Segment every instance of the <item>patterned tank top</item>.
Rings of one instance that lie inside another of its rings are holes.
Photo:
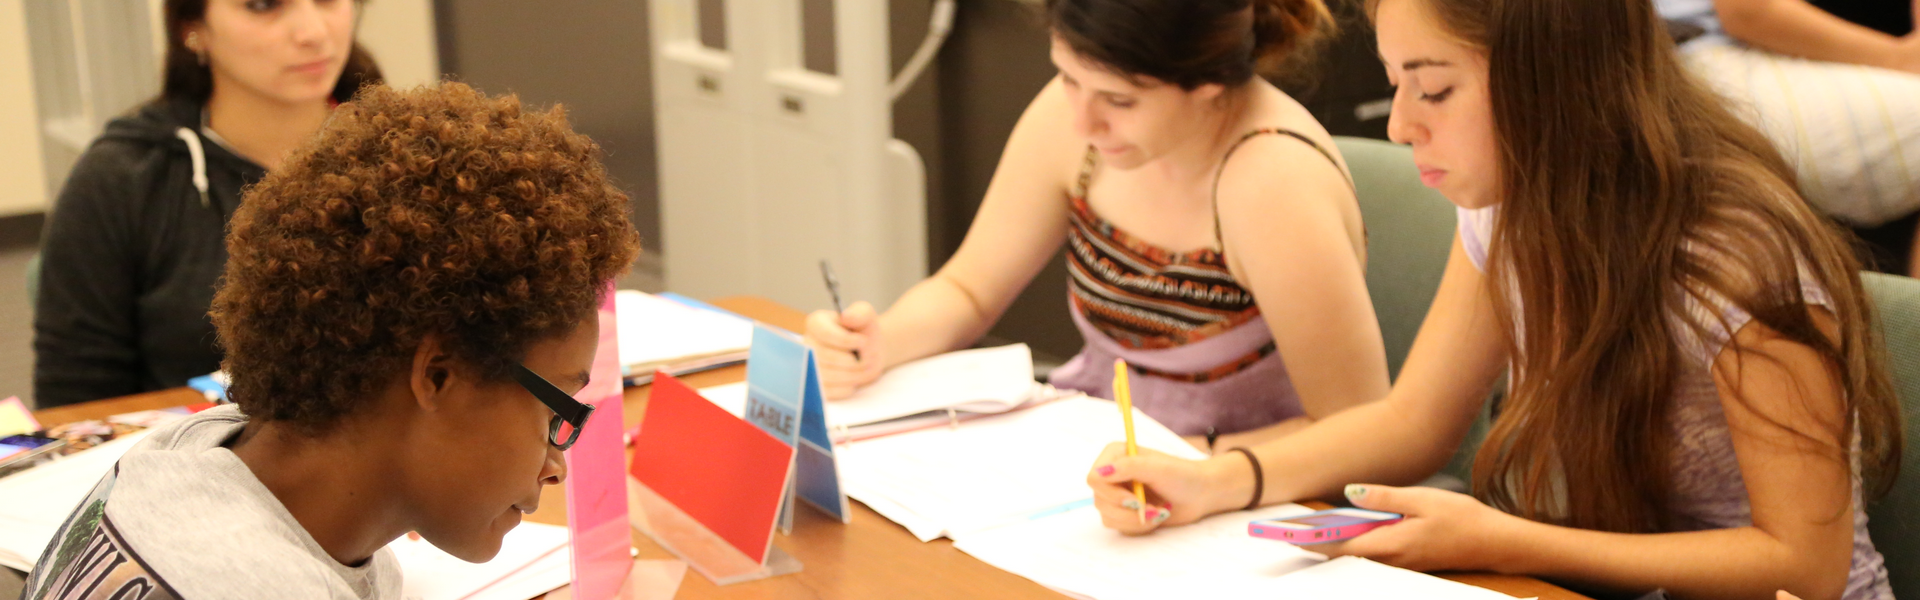
[[[1304,414],[1254,296],[1238,283],[1229,270],[1223,250],[1210,248],[1175,253],[1142,240],[1097,216],[1086,197],[1099,156],[1090,148],[1071,194],[1067,260],[1071,314],[1087,343],[1079,355],[1056,371],[1049,380],[1057,386],[1109,397],[1113,357],[1124,358],[1141,377],[1134,382],[1134,404],[1178,433],[1195,436],[1209,428],[1228,433],[1260,427]],[[1262,129],[1246,133],[1229,148],[1228,156],[1249,138],[1264,134],[1286,135],[1301,140],[1338,165],[1330,153],[1309,138],[1288,130]],[[1220,241],[1216,209],[1215,248],[1224,248]]]

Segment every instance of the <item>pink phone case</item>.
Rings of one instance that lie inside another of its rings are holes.
[[[1272,519],[1249,522],[1248,530],[1249,536],[1277,540],[1299,545],[1308,545],[1334,542],[1353,538],[1379,527],[1399,522],[1403,519],[1400,515],[1378,511],[1366,511],[1362,509],[1334,509],[1280,519]],[[1278,526],[1274,522],[1326,515],[1341,515],[1357,511],[1380,515],[1380,519],[1366,522],[1301,529]]]

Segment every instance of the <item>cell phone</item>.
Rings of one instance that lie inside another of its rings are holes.
[[[67,442],[63,439],[31,434],[0,437],[0,477],[38,464],[59,455],[58,451],[66,446]]]
[[[1338,508],[1285,518],[1251,521],[1248,526],[1249,536],[1285,541],[1297,545],[1308,545],[1326,543],[1351,539],[1376,528],[1403,520],[1403,514],[1354,508]]]

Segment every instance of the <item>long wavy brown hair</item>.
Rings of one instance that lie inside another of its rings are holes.
[[[1830,455],[1847,461],[1849,441],[1859,434],[1862,468],[1875,494],[1884,494],[1898,470],[1902,443],[1899,410],[1847,235],[1816,214],[1799,195],[1793,171],[1767,138],[1726,109],[1722,99],[1686,71],[1649,0],[1421,0],[1450,35],[1485,52],[1500,167],[1501,203],[1489,246],[1488,277],[1512,358],[1511,393],[1474,462],[1475,493],[1496,507],[1528,518],[1595,530],[1636,533],[1671,530],[1672,398],[1694,342],[1730,339],[1727,322],[1688,317],[1693,304],[1738,308],[1785,339],[1816,351],[1834,379],[1848,415],[1831,431],[1789,430],[1799,438],[1839,440]],[[1839,335],[1824,335],[1799,284],[1804,278],[1827,291]],[[1737,360],[1772,360],[1757,351],[1728,344]],[[1744,390],[1726,390],[1745,403]]]

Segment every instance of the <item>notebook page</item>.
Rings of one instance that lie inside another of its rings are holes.
[[[1031,351],[1025,344],[955,351],[896,366],[846,399],[831,401],[826,405],[829,426],[857,426],[934,410],[949,409],[988,413],[1005,411],[1017,407],[1029,397],[1034,387]]]
[[[846,444],[838,449],[842,477],[850,495],[905,526],[923,541],[1022,521],[1037,513],[1073,507],[1092,498],[1084,477],[1107,444],[1125,440],[1121,416],[1113,402],[1076,395],[1013,412],[967,421],[954,428],[935,427]],[[1205,455],[1137,409],[1134,416],[1138,445],[1186,458],[1201,459]]]

